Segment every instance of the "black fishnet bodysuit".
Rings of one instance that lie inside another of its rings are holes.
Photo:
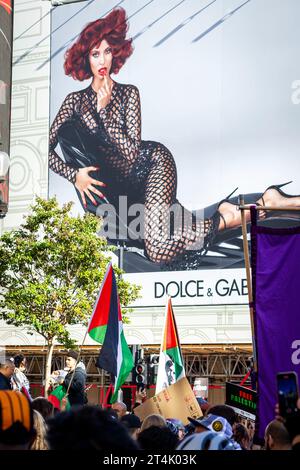
[[[97,95],[91,86],[83,90],[69,94],[64,101],[50,129],[50,147],[49,166],[53,171],[75,184],[77,169],[66,163],[55,153],[55,148],[58,142],[58,133],[60,126],[75,116],[90,135],[99,139],[99,146],[108,166],[115,175],[122,188],[126,188],[130,203],[142,201],[145,205],[145,217],[144,240],[146,251],[149,258],[156,263],[169,263],[190,249],[197,249],[198,253],[204,251],[210,239],[217,230],[219,222],[218,213],[212,219],[193,218],[192,213],[183,208],[176,199],[177,181],[177,175],[176,166],[172,155],[165,146],[157,142],[141,140],[141,121],[140,102],[138,89],[131,85],[114,84],[110,103],[97,114]],[[170,230],[170,208],[173,204],[177,204],[177,209],[181,214]],[[119,184],[114,193],[119,197]]]

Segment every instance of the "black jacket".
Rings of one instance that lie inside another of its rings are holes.
[[[86,403],[85,394],[86,372],[80,367],[76,367],[73,380],[70,387],[68,396],[69,400],[71,406],[76,405],[83,405]],[[66,390],[67,390],[73,374],[73,370],[66,375],[63,384]]]
[[[8,378],[0,372],[0,390],[12,390],[11,380],[12,379]]]

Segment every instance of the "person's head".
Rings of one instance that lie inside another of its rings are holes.
[[[127,59],[132,53],[133,49],[131,39],[126,39],[126,34],[128,29],[128,25],[125,10],[121,8],[115,8],[105,17],[96,20],[87,24],[76,41],[66,53],[64,67],[66,75],[71,75],[75,80],[83,81],[93,76],[102,79],[101,69],[105,68],[108,76],[110,73],[117,74]]]
[[[9,359],[5,359],[4,361],[0,363],[0,371],[7,379],[11,378],[13,374],[15,369],[15,365],[13,360]]]
[[[291,443],[290,439],[289,434],[285,426],[281,422],[277,420],[273,420],[267,425],[265,432],[265,446],[266,450],[286,450],[291,449]]]
[[[74,370],[79,354],[77,351],[73,350],[69,350],[67,353],[66,362],[66,366],[70,371]]]
[[[46,426],[45,421],[41,414],[37,411],[33,409],[34,428],[36,432],[36,436],[30,447],[31,450],[48,450],[48,445],[46,441]]]
[[[193,434],[186,437],[180,442],[176,450],[185,451],[218,450],[231,450],[229,451],[237,450],[235,447],[233,442],[229,439],[222,433],[217,433],[212,431],[206,430],[205,432]]]
[[[123,416],[122,416],[120,421],[127,429],[131,437],[135,440],[136,440],[140,431],[141,426],[141,422],[138,416],[137,416],[133,414],[127,414]]]
[[[138,438],[138,442],[143,450],[151,451],[170,452],[175,449],[178,444],[179,440],[177,436],[167,427],[150,426],[139,433]]]
[[[217,405],[210,407],[207,413],[219,416],[225,418],[229,423],[232,426],[236,423],[238,419],[236,414],[233,408],[227,405]]]
[[[246,426],[240,423],[236,423],[234,427],[233,432],[233,439],[240,444],[240,445],[243,449],[248,450],[250,449],[250,438]]]
[[[182,422],[178,419],[172,418],[167,418],[166,421],[167,426],[171,431],[175,433],[179,440],[181,440],[184,438],[185,434],[185,427]]]
[[[24,372],[26,369],[26,359],[24,355],[23,354],[19,354],[15,356],[14,355],[14,359],[13,357],[15,367],[19,369],[20,371]]]
[[[91,406],[85,406],[72,409],[66,412],[60,413],[48,421],[47,441],[51,450],[65,450],[69,451],[76,450],[90,450],[107,451],[112,448],[116,452],[128,452],[137,450],[138,447],[122,424],[108,412],[97,407]]]
[[[245,425],[248,431],[249,437],[251,442],[253,440],[255,431],[255,426],[254,422],[250,421],[248,421]]]
[[[224,417],[218,416],[212,414],[208,414],[208,415],[200,419],[188,418],[191,423],[195,426],[195,433],[200,433],[205,432],[208,430],[218,433],[223,434],[230,439],[233,433],[232,431],[232,427],[229,423]]]
[[[36,397],[32,402],[32,408],[40,413],[45,420],[53,416],[54,412],[54,408],[53,404],[49,402],[46,398],[42,397]]]
[[[36,432],[34,428],[33,413],[30,403],[26,396],[18,391],[0,391],[0,450],[24,450],[28,449],[36,436]]]
[[[154,426],[159,428],[163,428],[168,426],[167,425],[165,418],[160,415],[156,414],[151,414],[153,415],[148,415],[143,421],[141,428],[141,431],[143,431],[148,428]]]
[[[114,402],[111,407],[114,412],[116,412],[119,419],[123,416],[125,416],[127,411],[127,407],[125,403],[121,402]]]

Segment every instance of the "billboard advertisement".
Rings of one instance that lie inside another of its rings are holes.
[[[12,0],[1,0],[0,5],[0,89],[0,151],[9,154],[10,136],[10,113],[11,91],[11,73],[12,51],[12,39],[13,25]],[[8,174],[0,174],[1,179],[0,180],[0,216],[6,215],[8,200]]]
[[[245,202],[276,206],[300,205],[300,198],[287,196],[300,193],[300,162],[299,157],[300,71],[296,60],[300,33],[297,23],[300,7],[298,0],[268,0],[261,2],[254,0],[93,0],[54,8],[51,17],[51,80],[49,174],[49,196],[56,195],[60,202],[74,201],[74,213],[90,212],[104,219],[101,231],[113,245],[122,246],[122,265],[129,278],[142,284],[143,290],[139,305],[164,305],[166,293],[178,304],[197,304],[247,303],[240,212],[237,208],[238,194],[245,194]],[[258,213],[263,224],[287,225],[297,223],[297,212],[263,213]],[[291,181],[285,189],[278,186]]]

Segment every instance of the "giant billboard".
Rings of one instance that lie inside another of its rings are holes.
[[[241,214],[237,207],[239,194],[244,194],[246,202],[262,205],[300,207],[300,196],[288,197],[300,192],[300,161],[298,157],[300,138],[298,127],[300,112],[300,72],[297,60],[300,31],[297,24],[300,7],[298,0],[180,0],[94,0],[72,5],[61,6],[52,10],[51,59],[51,118],[49,164],[49,196],[56,195],[60,202],[74,201],[74,213],[91,212],[103,218],[102,234],[113,244],[122,246],[122,265],[128,277],[143,284],[143,305],[163,305],[165,293],[171,295],[177,304],[247,303],[247,297],[241,231]],[[297,224],[298,212],[260,212],[261,223],[278,225]],[[285,188],[278,186],[291,181]]]

